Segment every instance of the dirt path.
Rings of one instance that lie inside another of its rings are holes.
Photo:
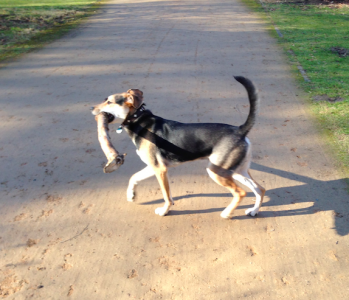
[[[325,154],[300,100],[301,92],[295,87],[289,68],[274,41],[266,32],[263,22],[237,1],[122,1],[111,1],[95,16],[73,33],[37,52],[30,54],[0,70],[1,115],[0,158],[1,172],[0,219],[0,298],[15,299],[227,299],[348,299],[349,198],[345,186]],[[259,88],[262,101],[258,122],[250,135],[254,148],[253,176],[267,188],[265,204],[257,218],[245,217],[244,210],[253,205],[253,196],[250,192],[231,220],[223,220],[219,215],[232,198],[228,192],[211,181],[205,172],[206,162],[202,161],[180,166],[170,172],[175,206],[167,217],[157,217],[153,211],[163,200],[155,177],[139,185],[137,203],[126,202],[126,188],[129,177],[143,166],[126,134],[111,134],[118,151],[128,153],[125,164],[116,173],[102,174],[102,164],[106,162],[97,140],[95,122],[88,108],[113,93],[135,88],[143,90],[148,106],[155,114],[185,122],[221,122],[239,125],[245,120],[249,108],[244,89],[231,76],[242,75],[253,79]]]

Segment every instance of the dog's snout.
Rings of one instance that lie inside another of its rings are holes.
[[[101,111],[97,108],[93,106],[89,108],[91,109],[90,110],[93,115],[98,115],[100,112]]]

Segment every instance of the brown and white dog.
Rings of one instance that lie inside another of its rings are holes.
[[[235,209],[247,193],[234,182],[235,180],[250,188],[256,196],[256,204],[244,212],[248,215],[253,216],[257,215],[263,200],[265,189],[252,179],[249,170],[251,159],[251,143],[246,136],[253,126],[255,121],[259,99],[256,88],[249,79],[239,76],[234,78],[246,88],[250,104],[250,111],[246,122],[239,127],[225,124],[213,123],[181,123],[156,116],[144,108],[143,99],[143,93],[139,90],[133,89],[121,94],[114,94],[105,99],[103,103],[91,108],[93,114],[96,115],[103,112],[108,114],[109,119],[119,118],[123,120],[122,124],[119,129],[124,128],[137,148],[137,153],[147,167],[133,175],[130,179],[127,191],[127,201],[133,201],[135,194],[135,187],[141,181],[154,175],[158,178],[165,202],[165,206],[156,209],[155,214],[165,216],[169,211],[173,202],[170,191],[168,176],[168,168],[187,161],[208,158],[209,162],[207,170],[208,174],[216,183],[227,188],[233,195],[233,200],[221,213],[222,218],[231,218]]]

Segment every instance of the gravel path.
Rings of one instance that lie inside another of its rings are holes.
[[[0,156],[0,298],[15,299],[191,299],[348,299],[349,200],[345,184],[335,170],[302,103],[302,93],[296,86],[285,58],[273,38],[268,35],[265,22],[238,1],[113,1],[108,2],[101,10],[78,29],[41,50],[24,56],[0,70],[1,117]],[[158,217],[153,210],[163,202],[156,178],[149,179],[139,185],[136,203],[126,202],[126,186],[131,175],[144,167],[127,135],[110,133],[117,151],[128,153],[125,164],[113,174],[104,174],[101,167],[106,161],[97,141],[96,123],[89,110],[90,105],[101,102],[108,95],[138,88],[143,90],[147,107],[161,117],[186,122],[218,122],[241,125],[248,114],[248,101],[244,89],[233,79],[232,75],[243,75],[253,80],[260,90],[261,106],[258,121],[249,136],[254,148],[253,176],[267,189],[265,202],[257,218],[244,216],[244,210],[253,205],[253,195],[250,191],[231,221],[218,216],[231,200],[231,195],[207,177],[205,161],[192,162],[170,170],[172,194],[176,203],[167,217]]]

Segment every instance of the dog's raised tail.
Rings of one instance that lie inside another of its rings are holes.
[[[254,85],[250,80],[244,77],[240,76],[234,76],[234,78],[244,86],[247,91],[249,99],[250,105],[250,109],[248,117],[245,123],[239,127],[240,132],[243,137],[247,135],[248,133],[252,128],[255,122],[258,109],[259,100],[257,88]]]

